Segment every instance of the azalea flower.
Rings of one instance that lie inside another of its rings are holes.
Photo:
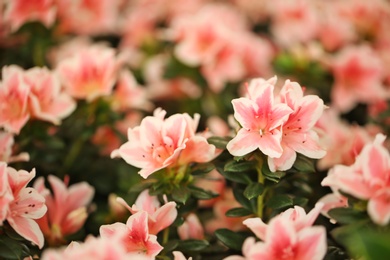
[[[200,240],[204,239],[204,231],[202,225],[199,220],[199,219],[196,214],[192,213],[190,213],[186,218],[184,222],[181,226],[178,227],[177,231],[180,238],[180,239],[184,240],[189,239],[196,239]]]
[[[41,230],[35,220],[41,218],[46,213],[47,209],[45,202],[45,198],[41,195],[33,188],[26,186],[35,176],[35,168],[30,172],[23,170],[18,171],[11,167],[7,167],[8,180],[9,186],[13,196],[13,200],[9,204],[6,219],[7,221],[16,232],[26,239],[31,241],[40,248],[42,248],[44,243],[44,238]]]
[[[34,183],[34,188],[46,198],[47,211],[46,215],[39,219],[37,221],[49,244],[55,245],[64,242],[66,236],[77,232],[83,225],[88,217],[87,206],[92,200],[94,193],[94,188],[85,182],[77,183],[67,187],[68,180],[66,180],[64,184],[58,177],[49,174],[48,179],[53,191],[52,195],[44,184],[44,177],[39,177]]]
[[[318,135],[314,128],[314,126],[321,116],[325,107],[322,99],[315,95],[308,95],[304,96],[301,86],[298,83],[287,80],[286,81],[280,93],[281,102],[287,104],[293,111],[285,122],[282,127],[283,136],[282,134],[281,144],[283,151],[282,155],[277,158],[268,157],[268,164],[271,171],[279,170],[284,171],[290,169],[293,165],[296,159],[296,152],[300,153],[310,158],[318,159],[324,157],[326,153],[326,151],[320,147],[320,143]]]
[[[390,195],[389,191],[390,159],[389,151],[385,149],[382,145],[386,137],[382,134],[378,134],[373,143],[366,144],[356,159],[355,163],[351,166],[337,165],[328,172],[328,176],[320,183],[324,186],[328,186],[346,193],[363,200],[368,200],[367,209],[368,214],[375,223],[379,225],[387,225],[390,221],[390,205],[389,201]]]
[[[266,81],[263,79],[256,79],[251,81],[247,88],[248,96],[232,100],[234,111],[234,118],[240,123],[242,127],[234,138],[228,143],[227,148],[230,153],[235,156],[243,156],[258,149],[263,153],[272,158],[279,158],[283,153],[283,149],[281,145],[282,134],[281,127],[286,121],[293,110],[285,104],[275,102],[274,97],[274,85],[276,82],[276,76]]]
[[[136,214],[138,212],[146,212],[148,215],[148,229],[150,234],[158,234],[162,230],[168,227],[173,223],[177,216],[176,202],[168,202],[162,206],[161,206],[157,196],[150,196],[148,190],[145,190],[139,194],[139,195],[132,207],[131,207],[121,198],[117,198],[118,202],[127,208],[132,214]]]
[[[31,115],[39,119],[51,122],[52,123],[58,125],[60,121],[71,114],[76,109],[76,103],[68,94],[61,90],[60,82],[57,75],[45,68],[34,67],[24,72],[24,80],[30,87],[30,93],[29,98],[31,110]]]
[[[139,126],[128,130],[128,137],[129,141],[122,145],[119,149],[115,150],[111,153],[111,157],[121,157],[128,163],[141,169],[138,173],[144,178],[161,169],[181,165],[187,165],[192,162],[197,162],[199,163],[211,161],[216,155],[215,146],[208,143],[206,138],[195,133],[199,120],[199,116],[197,113],[193,119],[187,114],[176,114],[164,119],[166,112],[160,109],[156,109],[153,117],[149,116],[144,118]]]
[[[8,180],[7,165],[5,162],[0,162],[0,226],[4,225],[3,224],[3,221],[6,219],[9,207],[9,205],[14,199],[13,195],[9,186]]]
[[[109,225],[102,225],[100,228],[100,233],[101,237],[109,239],[117,236],[120,238],[119,242],[123,245],[128,253],[135,253],[149,257],[152,259],[164,248],[157,242],[157,237],[149,233],[148,222],[148,215],[146,211],[141,211],[131,215],[125,224],[119,222]]]
[[[99,97],[110,95],[113,90],[114,84],[117,78],[118,62],[116,59],[114,49],[98,45],[94,45],[87,48],[83,48],[66,59],[60,61],[56,69],[56,70],[60,77],[62,83],[69,94],[76,99],[86,99],[87,101],[91,101]]]
[[[30,117],[28,106],[28,97],[30,93],[30,89],[28,85],[24,82],[23,75],[23,70],[17,66],[13,65],[9,66],[3,67],[2,72],[2,82],[0,82],[0,126],[4,128],[7,131],[18,134],[24,125],[26,124]]]
[[[36,0],[32,1],[16,0],[6,0],[6,7],[4,15],[6,22],[10,24],[12,31],[15,31],[25,23],[31,21],[39,21],[43,23],[46,27],[50,27],[54,23],[57,9],[56,8],[54,0]]]

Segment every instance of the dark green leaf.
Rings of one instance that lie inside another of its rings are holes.
[[[309,200],[307,198],[301,197],[294,197],[293,200],[293,204],[296,205],[303,207],[306,206]]]
[[[176,249],[179,244],[179,241],[177,240],[172,240],[168,241],[165,245],[164,243],[164,247],[163,252],[170,252]]]
[[[242,245],[244,241],[247,237],[246,235],[240,233],[234,232],[228,229],[219,229],[215,231],[215,233],[216,237],[224,244],[228,247],[237,251],[241,251]]]
[[[293,199],[288,195],[284,194],[278,194],[280,195],[276,195],[270,198],[266,203],[267,206],[274,209],[280,209],[290,207],[294,205],[293,203]]]
[[[346,252],[340,248],[332,246],[329,246],[327,250],[326,256],[325,256],[324,260],[344,260],[349,259],[349,258]]]
[[[247,161],[237,162],[233,160],[227,163],[224,168],[224,171],[231,172],[235,172],[239,173],[244,172],[250,170],[254,170],[255,168],[255,162],[251,161]]]
[[[343,224],[349,224],[355,222],[364,220],[368,220],[368,216],[367,216],[366,212],[359,211],[355,209],[349,208],[335,208],[328,211],[329,216],[337,221],[338,223]]]
[[[183,186],[176,188],[172,191],[172,198],[177,202],[181,202],[179,203],[185,204],[188,199],[190,195],[190,191],[187,187]]]
[[[255,182],[253,182],[249,184],[244,191],[244,195],[247,199],[252,200],[250,199],[256,198],[263,193],[264,189],[264,187],[262,184]]]
[[[243,193],[244,192],[243,190],[238,188],[234,188],[233,191],[234,196],[237,201],[245,208],[251,211],[255,211],[254,205],[251,202],[251,201],[246,198]]]
[[[190,240],[185,240],[179,241],[177,248],[178,251],[200,251],[206,248],[209,244],[210,243],[206,240],[202,240],[188,239]]]
[[[10,238],[3,236],[0,239],[0,259],[10,259],[8,260],[15,259],[23,259],[22,255],[23,253],[23,244],[19,241],[15,241]]]
[[[239,207],[241,208],[233,208],[227,211],[225,214],[228,217],[240,217],[247,216],[253,214],[253,212],[245,208]]]
[[[227,172],[220,168],[217,168],[218,172],[222,175],[228,180],[238,183],[244,184],[248,184],[252,182],[251,181],[249,177],[245,174],[243,173],[231,172]]]
[[[297,157],[297,158],[293,166],[293,168],[301,172],[315,172],[315,168],[313,159],[310,159],[302,155],[298,154]]]
[[[191,170],[191,174],[194,175],[203,175],[208,173],[214,169],[215,169],[215,166],[211,163],[205,163],[201,164],[198,164],[194,167]]]
[[[265,178],[273,182],[278,183],[282,177],[284,177],[286,173],[281,171],[271,172],[267,164],[265,163],[264,163],[262,168],[262,172]]]
[[[216,148],[221,149],[226,149],[226,147],[227,143],[232,139],[229,137],[222,137],[214,136],[207,139],[208,143],[212,144],[216,146]]]
[[[211,199],[219,196],[219,195],[214,193],[210,191],[204,190],[200,188],[194,186],[190,186],[188,187],[191,192],[192,196],[196,198],[196,199],[205,200]]]

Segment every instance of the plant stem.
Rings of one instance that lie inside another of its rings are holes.
[[[168,226],[167,228],[164,229],[163,234],[163,238],[162,245],[164,245],[168,242],[169,238],[169,234],[170,230]]]
[[[266,193],[266,189],[265,188],[262,194],[258,196],[257,201],[257,214],[259,218],[262,218],[263,216],[264,202],[264,198]],[[264,185],[264,176],[262,172],[262,166],[263,162],[262,158],[257,158],[258,164],[256,168],[257,169],[258,177],[258,182],[263,185]]]

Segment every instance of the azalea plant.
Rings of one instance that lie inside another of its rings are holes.
[[[390,34],[390,3],[385,0],[288,0],[230,0],[226,1],[206,0],[181,1],[165,0],[79,0],[0,0],[0,259],[194,259],[308,259],[381,259],[390,253]]]

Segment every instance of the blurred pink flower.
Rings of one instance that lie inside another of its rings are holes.
[[[126,224],[120,223],[119,222],[109,225],[102,225],[100,228],[100,234],[102,238],[109,239],[118,235],[119,241],[125,248],[127,252],[131,253],[135,253],[147,256],[153,259],[163,248],[157,241],[157,237],[149,233],[148,224],[148,213],[144,211],[140,211],[129,217]]]
[[[116,23],[119,12],[119,7],[120,1],[116,0],[99,0],[101,1],[87,0],[74,1],[72,0],[57,0],[58,9],[59,31],[61,33],[71,33],[83,35],[95,35],[111,33],[115,32],[117,24]]]
[[[117,74],[119,67],[118,61],[115,56],[115,50],[111,48],[98,45],[93,45],[88,48],[82,49],[68,58],[61,61],[58,65],[56,69],[67,92],[73,97],[79,99],[86,99],[87,101],[91,101],[99,97],[110,95],[113,90],[114,84],[117,79]]]
[[[153,116],[148,116],[143,119],[140,126],[128,130],[128,137],[129,141],[122,145],[119,149],[112,152],[111,157],[122,157],[127,163],[142,169],[138,172],[143,178],[147,178],[151,174],[161,169],[181,165],[186,165],[192,162],[207,162],[213,159],[216,155],[215,146],[208,143],[206,138],[195,133],[199,120],[199,116],[197,113],[193,119],[187,114],[174,114],[168,118],[164,119],[166,112],[160,109],[156,109]]]
[[[382,83],[384,76],[381,61],[375,52],[367,45],[361,46],[348,46],[341,50],[330,62],[331,69],[335,80],[331,94],[333,105],[342,112],[350,111],[353,108],[359,103],[374,103],[389,97],[390,92],[385,89]]]
[[[280,93],[281,103],[287,104],[293,111],[285,122],[282,127],[283,136],[282,134],[281,144],[283,151],[282,155],[277,158],[268,157],[268,164],[271,171],[279,170],[284,171],[290,169],[293,165],[296,159],[296,152],[300,153],[310,158],[318,159],[324,157],[326,153],[325,150],[320,147],[318,133],[314,130],[314,126],[321,116],[325,107],[322,99],[315,95],[304,95],[302,88],[297,82],[292,82],[287,79]]]
[[[24,23],[32,21],[39,21],[43,23],[46,27],[50,27],[55,21],[57,8],[56,8],[54,0],[35,0],[31,1],[17,0],[6,0],[6,8],[4,12],[4,18],[7,23],[11,26],[11,30],[15,31],[21,27]]]
[[[248,97],[244,97],[232,100],[234,111],[234,118],[240,123],[242,127],[234,138],[228,143],[227,148],[230,153],[235,156],[242,156],[258,149],[263,153],[272,158],[279,157],[284,153],[281,144],[281,140],[282,136],[281,127],[286,121],[293,110],[286,105],[281,103],[275,104],[274,97],[274,86],[276,82],[276,77],[266,80],[260,78],[252,80],[248,86]]]
[[[0,82],[0,125],[7,131],[18,134],[24,125],[26,124],[30,117],[28,106],[28,97],[30,93],[30,89],[28,85],[24,82],[23,75],[23,71],[20,67],[13,65],[3,67],[2,72],[2,82]]]
[[[277,0],[272,3],[270,12],[271,14],[271,31],[277,43],[278,43],[284,47],[292,46],[296,44],[305,43],[315,38],[318,32],[319,22],[317,11],[312,1],[308,0]]]
[[[13,195],[8,182],[7,164],[4,162],[0,161],[0,226],[2,226],[5,219],[6,219],[9,208],[9,205],[14,199]]]
[[[339,190],[362,200],[368,200],[367,211],[374,223],[381,225],[387,225],[390,220],[390,194],[389,190],[390,186],[389,180],[390,168],[390,155],[388,150],[382,146],[386,138],[383,134],[378,134],[373,143],[366,144],[356,159],[355,163],[351,166],[337,165],[329,171],[328,176],[320,183],[324,186],[329,186],[333,189]]]
[[[186,218],[183,224],[182,225],[178,227],[177,231],[180,238],[180,239],[184,240],[189,239],[197,239],[201,240],[204,239],[204,231],[202,225],[199,220],[199,219],[196,214],[192,213],[190,213]]]
[[[16,170],[11,167],[7,167],[9,189],[10,187],[14,199],[10,202],[6,219],[13,229],[24,238],[31,241],[40,248],[42,248],[44,244],[44,238],[41,230],[35,220],[40,218],[45,215],[47,208],[45,204],[45,198],[41,195],[40,195],[36,189],[26,186],[35,176],[35,168],[30,172],[23,170]]]
[[[136,214],[138,212],[146,212],[148,215],[148,229],[150,234],[158,234],[162,230],[170,226],[175,220],[177,216],[176,202],[168,202],[162,206],[161,206],[157,196],[150,196],[148,190],[142,191],[131,208],[122,198],[118,198],[118,202],[126,207],[132,214]]]
[[[34,67],[24,72],[24,80],[30,87],[30,94],[29,96],[31,112],[32,116],[42,120],[48,121],[54,124],[60,124],[60,121],[71,114],[76,109],[76,102],[66,93],[61,88],[60,81],[56,75],[45,68]]]
[[[218,200],[222,199],[223,194],[226,186],[226,181],[216,169],[215,169],[205,175],[204,178],[197,178],[194,183],[194,185],[205,190],[207,190],[220,195],[217,197],[212,199],[204,200],[199,200],[198,203],[199,207],[203,208],[206,207],[213,207],[213,206]]]
[[[7,133],[9,132],[4,132],[0,131],[0,161],[7,162],[7,163],[21,161],[29,161],[29,154],[25,152],[15,155],[13,155],[14,138],[13,134]]]
[[[87,206],[92,200],[94,193],[94,188],[85,182],[77,183],[67,187],[67,181],[63,182],[57,177],[53,175],[49,175],[48,180],[53,191],[53,195],[45,186],[43,177],[39,177],[34,184],[34,188],[46,198],[47,211],[46,215],[39,219],[37,221],[45,237],[50,245],[57,245],[65,242],[65,237],[78,231],[83,226],[85,221],[88,216],[87,210]]]
[[[112,108],[117,111],[125,111],[131,109],[139,109],[143,110],[148,111],[152,110],[154,106],[147,98],[147,93],[145,88],[139,85],[134,77],[131,72],[127,70],[123,70],[120,74],[117,85],[113,92],[112,99]]]

